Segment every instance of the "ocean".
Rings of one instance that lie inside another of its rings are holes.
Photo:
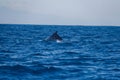
[[[120,27],[112,26],[73,26],[67,25],[69,26],[63,25],[26,25],[6,24],[0,24],[0,80],[120,80]],[[58,34],[62,37],[63,41],[58,43],[59,42],[51,41],[44,41],[45,38],[48,37],[54,33],[56,31],[58,31]]]

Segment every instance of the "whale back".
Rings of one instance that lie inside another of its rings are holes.
[[[62,41],[62,38],[57,34],[57,30],[56,32],[52,34],[49,38],[46,39],[48,40],[57,40]]]

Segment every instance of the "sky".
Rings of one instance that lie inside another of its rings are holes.
[[[54,25],[107,25],[116,26],[120,26],[120,0],[0,0],[0,24],[37,24]]]

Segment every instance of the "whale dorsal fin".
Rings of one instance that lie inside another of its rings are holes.
[[[57,31],[53,33],[47,40],[57,40],[62,41],[62,39],[57,33]]]

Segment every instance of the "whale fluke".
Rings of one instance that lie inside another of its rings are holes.
[[[54,32],[51,36],[46,39],[48,41],[62,41],[62,38],[57,34],[57,30],[56,32]]]

